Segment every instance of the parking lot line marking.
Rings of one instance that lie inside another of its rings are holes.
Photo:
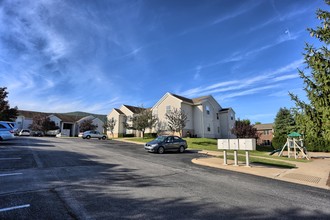
[[[7,174],[0,174],[0,177],[10,176],[17,175],[21,175],[24,173],[9,173]]]
[[[0,160],[20,160],[22,158],[0,158]]]
[[[27,204],[23,205],[17,206],[5,208],[0,209],[0,213],[1,212],[9,211],[17,209],[26,208],[30,207],[30,204]]]

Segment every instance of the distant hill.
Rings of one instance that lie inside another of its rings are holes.
[[[98,118],[103,121],[107,121],[106,120],[107,115],[95,114],[84,112],[77,111],[75,112],[62,113],[60,114],[75,116],[80,116],[84,117],[86,116],[93,115],[93,116]]]

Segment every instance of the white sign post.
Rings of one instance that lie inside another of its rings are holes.
[[[252,150],[256,150],[256,139],[239,139],[239,149],[241,150],[245,150],[246,162],[246,167],[250,167],[249,156],[249,151]]]
[[[223,148],[223,153],[224,161],[223,165],[227,165],[227,150],[229,150],[229,139],[218,139],[218,147],[219,149],[219,145],[222,150]]]
[[[238,152],[237,152],[239,148],[239,139],[229,139],[229,143],[231,151],[232,150],[234,150],[234,166],[238,166]]]

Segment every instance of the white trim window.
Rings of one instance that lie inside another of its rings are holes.
[[[210,115],[210,107],[208,106],[204,107],[206,108],[206,114],[209,115]]]
[[[166,112],[168,115],[171,111],[171,106],[169,105],[167,106],[166,107]]]

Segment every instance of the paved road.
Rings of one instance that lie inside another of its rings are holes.
[[[191,163],[191,159],[203,156],[190,150],[183,154],[171,153],[160,155],[145,152],[140,145],[111,141],[87,140],[78,139],[40,138],[26,137],[18,138],[14,141],[0,143],[0,219],[219,219],[224,218],[229,219],[280,219],[330,219],[330,191],[233,172],[199,166]]]

